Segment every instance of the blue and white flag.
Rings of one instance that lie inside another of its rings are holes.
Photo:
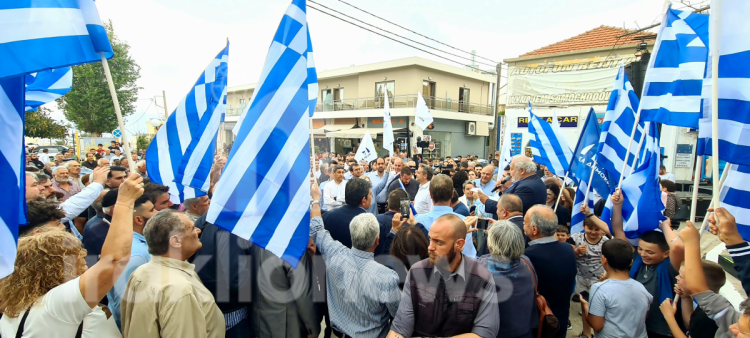
[[[376,149],[369,131],[369,129],[367,129],[361,141],[354,159],[358,162],[363,161],[370,162],[378,158]]]
[[[228,44],[210,63],[202,73],[190,91],[159,130],[146,151],[146,163],[148,176],[152,182],[163,184],[169,187],[170,200],[177,205],[187,199],[206,195],[210,184],[208,176],[213,159],[218,125],[226,104],[226,97],[228,49]],[[208,172],[204,168],[208,164]],[[178,171],[182,168],[183,174]],[[190,185],[182,183],[187,181]]]
[[[0,78],[14,75],[38,72],[45,70],[93,62],[101,61],[100,51],[110,60],[114,54],[105,29],[101,21],[94,0],[3,0],[0,4],[0,37]]]
[[[226,110],[227,90],[228,58],[229,44],[215,57],[197,81],[193,89],[183,101],[195,100],[195,112],[192,105],[181,105],[178,109],[182,107],[186,108],[185,115],[181,111],[177,117],[179,126],[179,119],[186,117],[185,122],[189,127],[189,136],[186,130],[179,130],[180,137],[187,136],[192,138],[184,152],[175,177],[175,181],[183,186],[198,189],[207,194],[210,187],[210,175],[216,150],[216,142],[219,129],[224,114]],[[197,117],[198,124],[190,124],[191,120],[196,121]]]
[[[735,217],[738,231],[746,241],[750,241],[750,186],[747,185],[750,180],[750,166],[732,164],[729,168],[725,182],[721,189],[720,200],[720,206],[724,208]]]
[[[310,164],[309,121],[311,110],[315,105],[309,92],[317,79],[310,75],[311,60],[309,54],[311,47],[306,17],[306,0],[294,0],[285,13],[273,38],[252,103],[241,125],[223,173],[215,188],[214,194],[207,215],[207,221],[215,224],[272,252],[295,267],[306,249],[309,237]]]
[[[609,172],[613,181],[618,183],[622,174],[627,177],[632,170],[631,166],[635,158],[644,123],[640,121],[630,148],[627,167],[625,169],[625,173],[621,173],[635,121],[635,113],[638,108],[639,101],[627,76],[621,65],[615,81],[608,105],[601,131],[597,152],[597,162]]]
[[[750,165],[750,69],[747,65],[750,59],[750,2],[739,0],[723,0],[720,2],[712,1],[709,28],[710,37],[709,46],[710,50],[706,70],[706,78],[703,83],[703,113],[699,123],[699,137],[697,145],[697,155],[712,155],[712,110],[711,106],[712,84],[711,56],[719,49],[718,100],[719,158],[733,164]]]
[[[698,128],[698,121],[701,109],[701,93],[708,50],[708,15],[676,10],[669,8],[663,19],[645,77],[643,90],[640,105],[642,121],[653,121],[676,126]]]
[[[39,107],[45,104],[53,101],[63,96],[72,89],[73,72],[71,67],[63,67],[65,68],[54,69],[28,74],[26,76],[26,88],[25,111],[34,111]]]
[[[0,202],[3,206],[0,210],[0,278],[4,278],[13,271],[18,238],[18,225],[27,223],[25,215],[25,177],[24,124],[24,75],[0,79],[0,132],[3,136],[0,142],[0,174],[3,178],[0,184],[0,188],[4,192],[0,196]]]
[[[649,137],[654,142],[644,142],[646,148],[650,148],[646,153],[644,164],[639,167],[629,176],[622,181],[622,190],[624,201],[622,209],[625,235],[629,238],[638,238],[645,232],[657,229],[661,221],[666,219],[663,214],[665,207],[661,199],[661,193],[658,173],[660,168],[658,142],[658,131],[654,122],[649,122],[648,129]]]
[[[591,108],[584,124],[575,150],[573,159],[570,164],[570,170],[569,177],[577,180],[586,186],[591,178],[591,188],[601,196],[607,196],[611,194],[617,184],[611,177],[608,171],[597,162],[595,166],[593,161],[596,161],[596,150],[600,136],[599,124],[593,108]],[[592,179],[592,168],[594,168],[594,174]]]
[[[530,115],[528,126],[528,130],[531,135],[529,146],[530,146],[536,163],[547,166],[548,170],[558,176],[564,176],[568,169],[573,156],[569,146],[565,143],[563,135],[556,133],[552,125],[533,114],[530,102],[528,105],[528,111]]]
[[[579,233],[584,232],[584,225],[583,225],[585,217],[586,217],[580,210],[583,205],[584,200],[587,189],[587,182],[583,180],[580,180],[578,188],[576,192],[572,213],[570,226],[570,234]],[[592,213],[594,209],[594,202],[592,197],[591,199],[592,192],[588,199],[587,204]]]

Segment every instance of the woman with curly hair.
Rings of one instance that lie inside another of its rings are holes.
[[[67,232],[48,227],[19,240],[14,272],[0,282],[0,310],[4,315],[0,320],[0,337],[40,337],[47,338],[94,337],[99,338],[121,336],[114,322],[98,304],[112,287],[130,258],[133,233],[132,219],[134,202],[143,193],[142,178],[137,174],[131,174],[130,178],[121,185],[112,221],[98,262],[88,269],[85,262],[86,251],[76,237]]]

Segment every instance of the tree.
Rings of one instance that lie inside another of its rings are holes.
[[[117,129],[118,123],[109,89],[101,63],[97,62],[73,67],[73,89],[61,98],[57,100],[58,108],[62,110],[67,120],[73,123],[79,130],[97,135]],[[135,110],[138,91],[143,88],[137,86],[136,82],[140,77],[140,67],[129,55],[130,46],[115,35],[111,21],[104,24],[114,51],[114,57],[108,61],[123,117],[132,114]]]
[[[151,140],[149,136],[143,135],[138,135],[137,138],[137,150],[145,150],[147,149],[149,145]]]
[[[49,116],[50,110],[41,106],[37,111],[29,111],[25,113],[25,136],[32,137],[52,139],[52,138],[63,139],[67,134],[67,128],[63,125]]]

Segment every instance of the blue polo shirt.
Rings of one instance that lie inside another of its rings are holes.
[[[485,195],[490,196],[496,194],[491,191],[495,188],[496,181],[492,180],[485,185],[481,185],[481,179],[475,179],[474,181],[474,185],[478,188],[480,188]]]
[[[426,214],[421,214],[416,216],[415,220],[425,226],[426,229],[429,230],[434,221],[440,217],[447,214],[452,214],[458,216],[462,221],[465,217],[461,215],[454,212],[452,207],[448,206],[434,206],[431,212]],[[477,251],[473,243],[472,234],[468,233],[466,237],[466,242],[463,248],[463,254],[476,260]]]
[[[108,305],[118,327],[121,329],[121,313],[120,306],[121,300],[128,283],[130,275],[139,267],[147,263],[151,260],[151,255],[148,251],[148,246],[144,236],[135,232],[133,234],[133,240],[131,248],[131,256],[127,265],[111,290],[107,293]]]

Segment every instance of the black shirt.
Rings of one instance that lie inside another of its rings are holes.
[[[716,332],[718,328],[715,321],[710,319],[703,310],[699,307],[697,307],[691,316],[690,320],[688,333],[690,336],[695,338],[700,337],[714,337]],[[692,306],[692,304],[684,304],[687,305]]]

